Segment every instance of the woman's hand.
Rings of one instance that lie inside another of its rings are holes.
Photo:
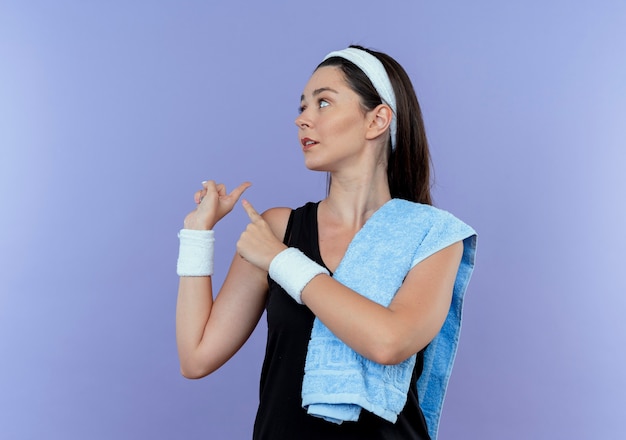
[[[224,184],[217,184],[213,181],[204,181],[203,188],[194,194],[194,200],[198,205],[195,210],[188,214],[184,220],[184,229],[212,230],[216,223],[232,210],[235,204],[243,193],[252,184],[248,182],[243,183],[229,193],[226,192],[226,188]]]
[[[251,221],[248,225],[246,229],[241,235],[237,245],[237,251],[242,258],[261,269],[267,271],[272,260],[278,253],[287,248],[275,235],[269,225],[264,219],[252,206],[249,202],[243,199],[242,204]]]

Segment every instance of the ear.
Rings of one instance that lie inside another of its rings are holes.
[[[391,108],[385,104],[380,104],[368,113],[368,124],[366,132],[366,139],[371,140],[375,139],[385,133],[390,126],[393,114]]]

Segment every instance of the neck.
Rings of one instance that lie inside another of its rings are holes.
[[[351,173],[331,173],[331,183],[328,196],[322,203],[331,215],[340,223],[359,230],[373,213],[384,204],[391,199],[385,166],[376,166],[369,174],[361,172]]]

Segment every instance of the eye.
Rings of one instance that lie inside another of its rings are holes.
[[[298,108],[298,114],[302,114],[306,108],[306,106],[302,105],[301,104]]]
[[[329,102],[324,99],[320,99],[318,102],[319,108],[323,108],[328,106],[329,104]]]

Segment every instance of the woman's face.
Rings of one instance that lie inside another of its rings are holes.
[[[365,132],[368,125],[366,115],[361,105],[359,96],[348,86],[340,69],[333,66],[326,66],[316,70],[305,87],[301,100],[300,114],[295,121],[302,150],[305,156],[305,163],[308,169],[332,172],[356,162],[365,149],[363,148],[366,143]]]

